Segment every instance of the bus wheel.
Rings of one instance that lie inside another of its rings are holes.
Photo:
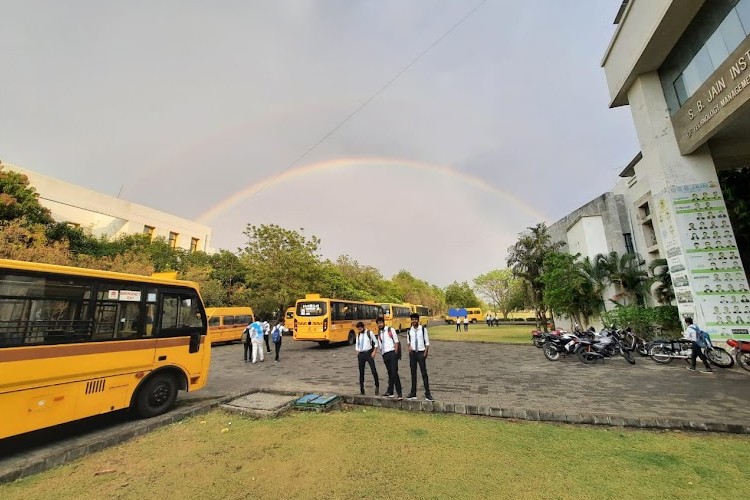
[[[156,374],[145,382],[143,386],[139,389],[135,403],[135,410],[138,417],[147,418],[162,414],[169,410],[176,400],[177,392],[177,384],[173,376],[166,374]]]
[[[350,345],[354,345],[356,340],[355,333],[352,331],[350,331],[348,335],[347,344]]]
[[[477,322],[477,320],[475,319],[473,319],[469,322],[472,324],[476,324]]]

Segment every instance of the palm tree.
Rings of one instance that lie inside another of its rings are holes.
[[[603,267],[607,281],[615,286],[618,290],[618,295],[622,297],[625,305],[628,305],[628,299],[634,298],[636,303],[640,304],[644,302],[644,298],[647,292],[648,273],[641,268],[645,263],[641,257],[634,253],[627,253],[620,256],[615,250],[606,255],[598,254],[596,258],[599,264]]]
[[[533,227],[527,227],[528,231],[519,235],[519,240],[512,246],[508,250],[507,264],[515,276],[520,278],[527,282],[530,288],[532,301],[536,314],[538,325],[546,331],[547,327],[547,319],[543,304],[543,294],[544,286],[541,280],[544,258],[550,253],[559,249],[565,243],[559,242],[552,242],[551,236],[547,231],[546,223],[542,222]]]
[[[599,259],[600,253],[593,260],[587,256],[580,263],[580,268],[583,275],[587,278],[591,285],[592,289],[592,302],[589,308],[596,314],[602,311],[605,305],[603,296],[607,281],[607,275],[605,267],[601,263]]]
[[[675,298],[675,294],[667,260],[662,258],[658,258],[651,262],[648,267],[651,277],[649,281],[651,292],[659,304],[670,305]]]

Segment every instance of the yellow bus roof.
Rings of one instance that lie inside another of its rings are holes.
[[[205,308],[207,316],[211,317],[215,315],[243,315],[248,313],[253,316],[252,306],[227,306],[209,307]]]
[[[180,285],[189,286],[196,289],[200,289],[198,283],[190,281],[170,279],[109,271],[41,263],[37,263],[4,259],[0,259],[0,269],[9,269],[23,271],[45,272],[49,273],[96,278],[126,281],[135,281],[145,283],[149,283],[167,285]]]

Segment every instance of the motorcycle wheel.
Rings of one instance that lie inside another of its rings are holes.
[[[736,360],[738,365],[744,369],[750,372],[750,352],[738,352],[736,355]]]
[[[653,361],[659,363],[664,364],[671,363],[672,359],[668,350],[663,346],[659,345],[655,345],[650,350],[649,354]]]
[[[647,357],[649,355],[648,350],[645,343],[641,342],[639,342],[636,346],[636,351],[639,355],[643,357]]]
[[[707,350],[706,354],[709,361],[713,364],[719,367],[724,368],[730,368],[733,366],[735,361],[732,357],[724,348],[715,347]]]
[[[544,344],[544,339],[535,337],[533,340],[533,342],[534,346],[538,348],[542,348]]]
[[[549,361],[557,361],[561,358],[561,354],[550,342],[545,342],[542,348],[545,356]]]
[[[591,364],[595,363],[597,358],[594,354],[587,350],[580,347],[576,352],[576,356],[582,363],[587,364]]]
[[[629,364],[633,365],[635,364],[635,360],[632,354],[629,350],[622,349],[621,352],[622,355],[626,360]]]

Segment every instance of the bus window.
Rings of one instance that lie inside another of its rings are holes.
[[[299,302],[297,309],[297,316],[324,316],[327,312],[326,307],[326,303],[322,301],[307,301],[303,302]]]

